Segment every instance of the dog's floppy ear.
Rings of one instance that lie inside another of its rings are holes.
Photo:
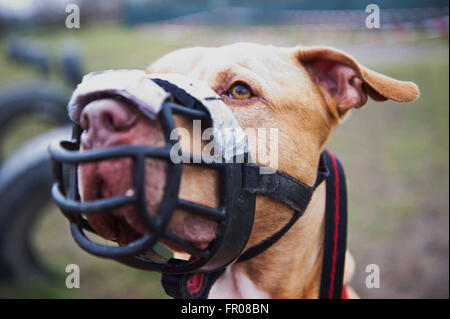
[[[324,47],[319,47],[315,48],[300,48],[296,50],[297,58],[305,67],[314,81],[328,94],[328,98],[334,99],[340,117],[352,108],[359,108],[366,104],[368,96],[377,101],[384,101],[388,99],[401,102],[411,102],[418,98],[419,94],[418,86],[411,82],[399,81],[371,70],[361,65],[352,57],[338,50]]]

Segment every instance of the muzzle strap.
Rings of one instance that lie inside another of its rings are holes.
[[[258,244],[253,246],[249,248],[238,258],[237,262],[244,262],[258,255],[263,252],[269,248],[279,240],[295,223],[303,214],[298,211],[294,211],[294,213],[290,220],[277,232],[264,240]]]
[[[286,204],[298,212],[303,212],[308,204],[314,188],[308,186],[289,176],[278,171],[272,174],[260,174],[260,166],[256,164],[247,164],[244,169],[244,185],[245,191],[254,194],[259,194],[268,196]]]
[[[315,184],[311,187],[292,177],[279,171],[276,171],[272,174],[260,174],[261,166],[256,164],[247,164],[244,168],[244,187],[245,191],[254,194],[266,195],[279,201],[289,206],[297,212],[303,213],[308,205],[312,195],[318,185],[319,185],[328,177],[329,173],[328,169],[324,162],[324,154],[322,154],[320,158]]]
[[[253,164],[249,164],[245,166],[244,183],[246,191],[271,197],[291,207],[294,211],[293,215],[287,223],[279,230],[259,243],[247,249],[239,258],[237,262],[244,262],[258,255],[268,249],[282,237],[295,223],[303,214],[309,204],[312,195],[315,190],[329,175],[329,169],[325,162],[326,151],[321,154],[315,184],[311,187],[281,172],[277,171],[273,174],[259,174],[259,170],[260,166]]]

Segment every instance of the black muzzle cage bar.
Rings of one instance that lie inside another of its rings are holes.
[[[166,147],[159,147],[126,145],[79,152],[82,129],[74,123],[72,141],[60,141],[52,144],[49,149],[53,164],[53,169],[56,180],[52,188],[52,195],[55,201],[69,221],[72,235],[79,246],[88,252],[99,257],[111,258],[133,267],[166,273],[190,273],[211,271],[224,267],[238,257],[246,244],[252,228],[255,200],[255,194],[244,191],[244,165],[235,161],[229,161],[187,153],[177,154],[190,160],[187,165],[198,165],[217,170],[219,174],[219,187],[220,199],[219,208],[213,208],[178,198],[183,162],[174,163],[170,156],[177,139],[170,139],[170,134],[176,127],[173,115],[183,115],[193,119],[209,121],[210,117],[206,111],[182,105],[166,100],[158,116],[166,141]],[[133,192],[109,198],[105,198],[89,202],[81,202],[78,190],[77,168],[79,164],[113,159],[114,158],[132,158],[132,178]],[[131,204],[135,205],[138,218],[147,231],[142,237],[128,244],[116,247],[99,244],[88,238],[85,231],[94,232],[83,215],[107,213],[112,209]],[[167,226],[176,208],[182,208],[194,213],[216,220],[218,224],[218,234],[206,249],[202,250],[167,230]],[[145,158],[166,160],[166,184],[163,197],[156,215],[152,216],[146,207],[145,188]],[[188,262],[175,259],[167,260],[152,249],[161,239],[193,256]],[[66,192],[63,171],[66,164],[69,168],[69,193]],[[244,162],[248,163],[248,156],[247,152],[244,156]]]

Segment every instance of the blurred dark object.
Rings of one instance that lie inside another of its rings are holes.
[[[31,235],[37,222],[41,217],[45,208],[51,200],[50,191],[52,182],[51,165],[47,150],[48,145],[53,139],[70,136],[70,126],[58,128],[42,134],[28,141],[8,158],[0,170],[0,202],[2,203],[0,211],[0,281],[13,282],[25,282],[38,279],[47,280],[55,277],[54,273],[46,267],[44,259],[35,250],[35,246]]]
[[[35,69],[43,76],[43,80],[28,82],[16,83],[4,88],[0,91],[0,165],[4,155],[1,147],[8,138],[6,132],[13,122],[22,116],[33,116],[37,118],[44,119],[58,126],[69,121],[66,110],[67,97],[72,89],[80,82],[83,74],[83,69],[79,50],[74,42],[66,41],[61,44],[61,49],[57,57],[52,59],[44,42],[19,37],[11,36],[5,47],[6,55],[10,60]],[[52,75],[63,79],[70,88],[65,88],[60,82],[51,80]],[[52,65],[51,60],[57,60]]]
[[[14,84],[4,88],[0,91],[0,168],[5,155],[2,146],[8,137],[6,132],[12,122],[20,117],[27,116],[34,116],[39,119],[44,119],[54,123],[56,126],[69,122],[65,106],[67,102],[66,96],[61,93],[61,88],[46,82],[28,82],[22,83]]]
[[[81,55],[76,43],[66,41],[62,43],[55,57],[51,56],[44,42],[14,36],[9,38],[5,48],[7,58],[21,65],[35,69],[43,79],[36,81],[29,81],[12,84],[0,90],[0,247],[0,279],[12,282],[40,278],[50,278],[50,273],[36,252],[33,244],[32,233],[42,214],[39,213],[50,203],[51,173],[47,147],[51,139],[62,136],[66,131],[64,128],[51,130],[38,136],[33,136],[22,145],[14,145],[17,149],[7,158],[2,146],[13,137],[8,134],[10,128],[19,125],[22,118],[32,118],[33,122],[41,120],[45,121],[47,130],[69,123],[66,108],[68,97],[76,84],[80,82],[83,72]],[[67,86],[63,86],[59,79],[63,79]]]
[[[10,36],[6,42],[5,47],[5,53],[8,59],[19,64],[31,67],[35,69],[45,77],[49,77],[52,70],[52,58],[47,47],[44,42],[22,37]],[[81,57],[78,47],[74,41],[64,41],[61,45],[61,49],[56,60],[57,67],[55,67],[56,71],[61,73],[62,78],[70,85],[75,85],[80,82],[83,74],[83,70],[82,66]]]
[[[67,41],[63,43],[62,48],[60,55],[60,64],[62,75],[68,84],[75,85],[80,83],[83,75],[83,71],[80,53],[76,44],[77,43]]]
[[[49,54],[47,49],[44,44],[40,41],[35,41],[28,39],[12,36],[6,41],[5,50],[7,58],[14,62],[26,65],[36,69],[45,76],[48,76],[50,72],[50,65]]]

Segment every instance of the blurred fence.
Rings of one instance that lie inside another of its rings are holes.
[[[159,0],[148,1],[142,0],[124,0],[121,8],[125,23],[132,25],[174,19],[181,17],[188,16],[183,22],[217,24],[239,24],[248,25],[254,24],[305,23],[319,24],[322,17],[322,23],[331,22],[329,12],[343,12],[335,15],[347,20],[359,19],[368,4],[375,3],[383,10],[383,14],[392,22],[405,22],[401,19],[411,20],[409,14],[421,20],[432,17],[429,15],[442,16],[438,11],[442,8],[448,7],[448,1],[438,0],[409,0],[379,0],[375,1],[347,0],[343,1],[327,0],[316,1],[312,0],[304,0],[300,1],[288,0],[269,1],[263,0],[258,2],[245,0],[184,0],[180,6],[178,1],[168,0],[163,1]],[[421,13],[409,12],[410,8],[414,8],[418,11],[422,12],[424,16],[420,17]]]
[[[64,9],[69,2],[79,4],[83,26],[95,24],[103,20],[115,20],[131,26],[159,23],[175,25],[206,26],[297,26],[303,31],[365,31],[368,42],[403,42],[444,36],[448,34],[449,26],[449,8],[448,1],[436,0],[423,1],[419,0],[408,1],[404,0],[391,1],[387,0],[369,1],[350,0],[346,1],[333,1],[329,0],[319,1],[306,0],[298,1],[286,0],[270,1],[224,0],[184,0],[181,5],[173,0],[115,0],[96,2],[85,0],[27,0],[28,6],[24,7],[21,3],[10,0],[0,0],[0,34],[8,30],[15,31],[42,25],[63,25],[67,14]],[[380,29],[367,29],[366,22],[368,14],[365,9],[371,2],[376,3],[380,9]]]
[[[358,5],[352,1],[338,2],[342,5],[333,5],[326,1],[330,5],[323,7],[308,1],[301,1],[300,9],[287,6],[288,1],[283,1],[278,5],[262,5],[258,7],[249,7],[245,1],[238,6],[228,6],[235,3],[229,0],[227,6],[217,6],[217,1],[206,1],[206,5],[201,9],[195,5],[199,1],[188,1],[185,6],[172,7],[159,1],[145,2],[125,1],[122,18],[125,23],[131,25],[150,23],[169,25],[198,26],[225,26],[229,27],[248,26],[298,26],[300,32],[307,32],[309,38],[320,38],[324,36],[324,32],[331,32],[334,40],[339,41],[368,44],[381,43],[398,43],[419,41],[427,39],[447,36],[449,31],[449,11],[448,2],[436,1],[409,1],[409,8],[386,7],[387,1],[376,1],[380,8],[380,29],[368,29],[365,24],[368,14],[360,1]],[[326,7],[334,9],[321,10]],[[397,5],[403,1],[395,1]],[[288,7],[288,9],[280,9],[280,7]],[[424,8],[424,4],[430,6]]]
[[[229,25],[233,26],[245,24],[250,25],[254,24],[259,25],[263,24],[299,26],[299,32],[308,32],[310,37],[322,36],[323,31],[337,32],[332,36],[344,38],[334,40],[347,40],[351,38],[352,42],[364,42],[365,44],[399,42],[411,42],[426,39],[447,36],[449,31],[449,7],[435,8],[387,9],[383,10],[380,16],[381,29],[367,29],[365,22],[367,13],[363,10],[279,10],[236,8],[222,8],[193,14],[163,21],[164,24],[181,25]],[[358,40],[358,36],[363,37],[363,41]]]
[[[272,24],[279,25],[298,25],[304,27],[318,27],[346,29],[359,29],[366,28],[365,22],[367,15],[364,8],[348,10],[274,10],[259,8],[227,7],[211,10],[183,16],[163,21],[167,23],[199,25],[199,24],[238,25]],[[441,7],[439,8],[384,9],[381,10],[380,18],[380,22],[384,29],[394,29],[400,26],[404,28],[424,28],[435,27],[440,28],[445,27],[445,17],[447,17],[447,28],[449,7]]]

